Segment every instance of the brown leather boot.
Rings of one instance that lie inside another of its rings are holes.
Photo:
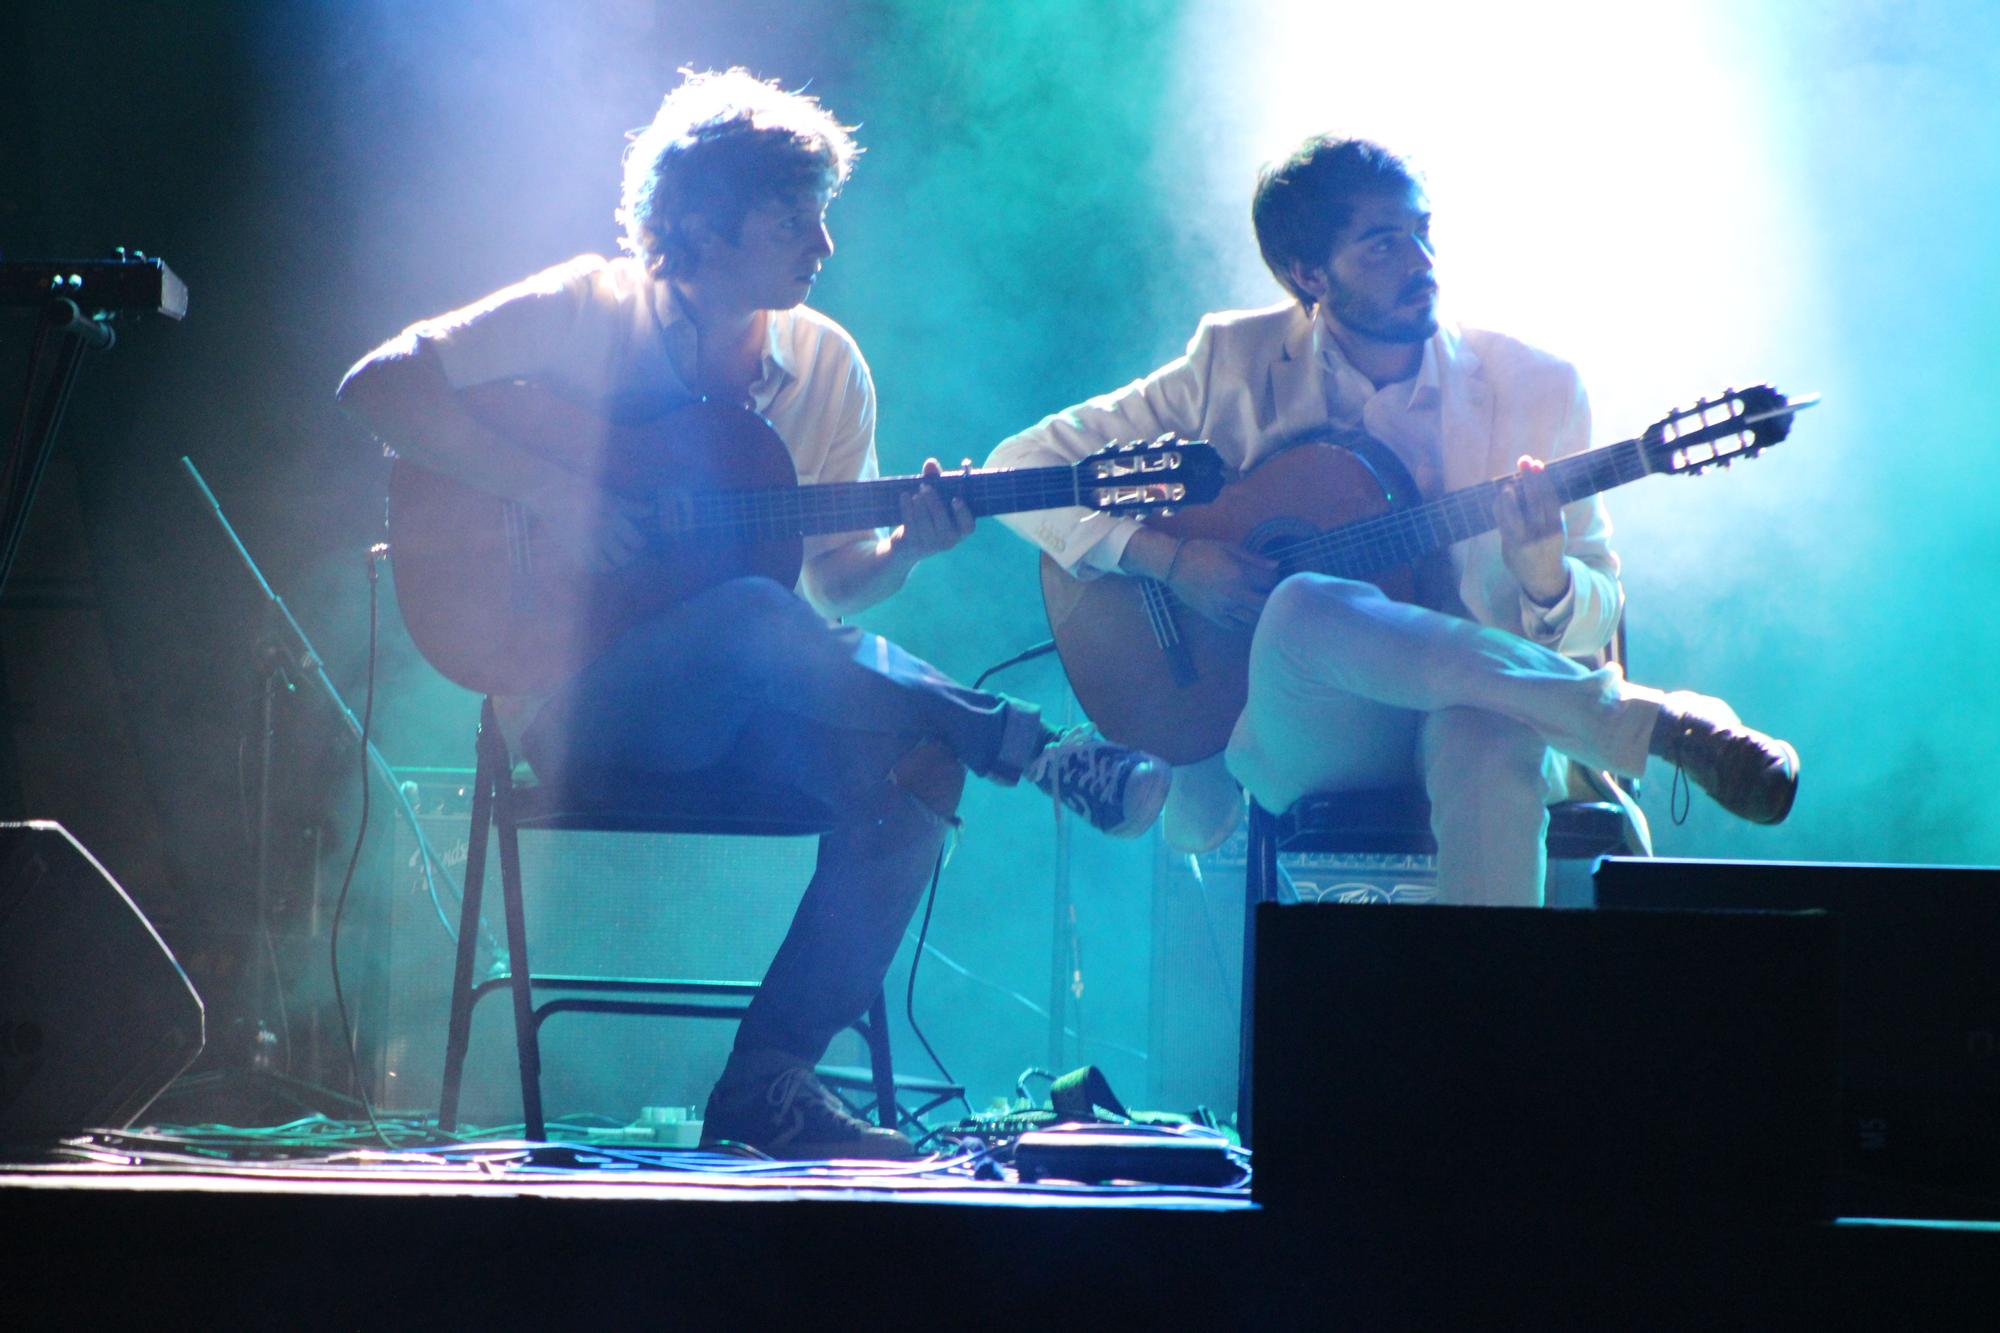
[[[1727,811],[1752,823],[1778,824],[1788,816],[1796,795],[1801,764],[1791,744],[1746,726],[1724,700],[1688,691],[1674,691],[1665,695],[1651,741],[1651,752],[1678,766],[1687,777]]]
[[[733,1142],[754,1147],[772,1158],[786,1160],[908,1160],[918,1155],[910,1140],[894,1130],[872,1125],[852,1114],[818,1079],[801,1058],[782,1051],[733,1052],[706,1105],[702,1137],[703,1148],[718,1148]]]

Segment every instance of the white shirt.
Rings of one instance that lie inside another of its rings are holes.
[[[694,366],[696,330],[667,281],[650,276],[636,259],[585,255],[532,276],[471,305],[414,326],[412,332],[434,349],[453,388],[511,378],[530,378],[581,404],[616,417],[645,418],[698,399],[683,370]],[[824,315],[803,306],[767,314],[767,336],[749,405],[768,420],[785,443],[802,484],[867,480],[880,475],[874,445],[876,412],[872,377],[851,335]],[[804,546],[806,559],[865,534],[807,536]]]
[[[620,419],[645,419],[699,399],[682,370],[695,365],[696,330],[669,283],[648,274],[636,258],[585,255],[538,273],[471,305],[413,326],[410,332],[434,350],[453,389],[517,377],[532,380],[579,404]],[[876,413],[872,378],[853,338],[833,320],[804,306],[767,313],[767,335],[749,405],[767,419],[786,445],[801,484],[868,480],[880,475],[874,445]],[[503,733],[517,740],[549,697],[541,695],[496,698]],[[806,560],[867,533],[808,535],[802,547]]]
[[[1359,429],[1388,445],[1409,471],[1422,498],[1433,499],[1442,493],[1440,385],[1434,348],[1427,339],[1416,374],[1379,388],[1346,359],[1329,327],[1322,307],[1313,324],[1313,347],[1322,369],[1329,421],[1338,426]]]

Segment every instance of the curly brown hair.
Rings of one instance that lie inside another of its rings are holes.
[[[812,96],[787,91],[738,67],[722,71],[682,71],[683,83],[666,95],[652,123],[631,135],[624,155],[621,200],[615,216],[622,229],[620,246],[665,276],[683,276],[692,270],[694,255],[682,230],[687,216],[697,213],[733,243],[746,213],[766,201],[807,189],[837,192],[849,177],[860,148],[845,127]]]

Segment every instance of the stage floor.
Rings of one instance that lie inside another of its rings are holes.
[[[1472,1326],[1735,1327],[1810,1320],[1821,1327],[1982,1326],[2000,1298],[2000,1224],[1876,1219],[1735,1232],[1657,1226],[1606,1232],[1579,1218],[1530,1214],[1469,1196],[1464,1227],[1417,1235],[1392,1216],[1359,1231],[1331,1229],[1320,1209],[1259,1207],[1247,1188],[1021,1181],[996,1154],[974,1152],[913,1164],[779,1164],[698,1152],[504,1139],[395,1148],[359,1146],[356,1128],[327,1122],[315,1135],[284,1131],[96,1134],[0,1167],[0,1201],[11,1237],[0,1250],[0,1288],[10,1327],[56,1327],[116,1318],[248,1327],[624,1326],[761,1327],[780,1319],[893,1327],[1036,1325],[1085,1319],[1221,1328]]]
[[[950,1204],[989,1207],[1161,1209],[1225,1212],[1253,1209],[1246,1164],[1224,1185],[1023,1179],[1006,1144],[978,1144],[910,1162],[780,1162],[753,1155],[642,1145],[614,1132],[581,1132],[558,1141],[537,1143],[515,1138],[452,1138],[413,1144],[423,1133],[407,1125],[391,1125],[386,1147],[364,1124],[315,1117],[279,1127],[239,1130],[213,1126],[99,1132],[66,1140],[33,1160],[0,1165],[0,1189],[60,1189],[458,1197],[515,1197],[724,1202],[734,1200]],[[1224,1144],[1234,1160],[1247,1162],[1248,1153]]]

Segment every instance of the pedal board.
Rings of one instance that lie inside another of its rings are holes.
[[[1224,1187],[1243,1183],[1248,1169],[1237,1161],[1225,1140],[1157,1132],[1142,1132],[1108,1125],[1033,1130],[1020,1134],[1014,1145],[1014,1165],[1022,1181],[1061,1180],[1092,1184],[1123,1181],[1168,1185]]]

